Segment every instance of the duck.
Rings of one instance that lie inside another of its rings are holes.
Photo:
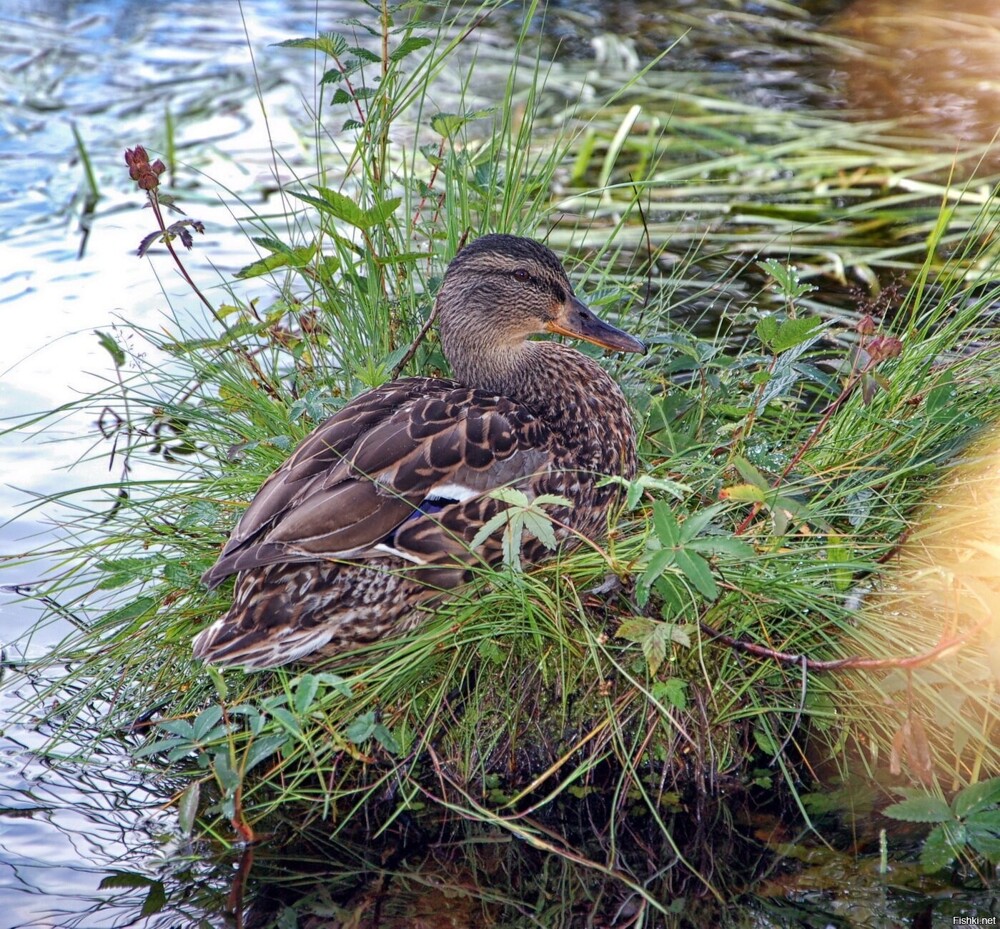
[[[551,493],[555,501],[546,507],[560,551],[603,536],[623,485],[607,477],[634,478],[637,466],[635,429],[624,392],[597,360],[560,341],[530,338],[543,332],[583,340],[610,351],[646,353],[644,342],[601,319],[577,296],[557,255],[536,240],[505,234],[487,234],[462,247],[448,265],[434,303],[440,344],[454,377],[401,377],[358,395],[306,437],[290,457],[263,482],[203,580],[210,589],[237,575],[229,611],[194,638],[194,656],[208,663],[257,670],[293,663],[310,664],[416,628],[443,598],[470,581],[477,565],[496,565],[503,559],[503,516],[492,524],[502,528],[480,540],[480,530],[511,503],[498,489],[515,487],[530,501]],[[552,556],[541,540],[524,531],[519,555],[524,565]]]

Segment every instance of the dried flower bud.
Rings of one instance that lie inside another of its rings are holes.
[[[894,358],[901,354],[903,347],[901,340],[895,337],[889,336],[877,336],[866,345],[866,349],[869,355],[874,361],[879,362],[889,358]]]
[[[855,328],[858,333],[862,335],[872,335],[875,331],[875,323],[873,318],[870,314],[866,314],[858,320]]]
[[[139,188],[147,191],[154,190],[159,186],[159,177],[166,169],[165,164],[159,159],[150,164],[147,153],[143,146],[138,145],[133,149],[127,149],[125,153],[125,161],[129,168],[129,177],[136,182]]]

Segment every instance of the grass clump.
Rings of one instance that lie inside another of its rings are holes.
[[[927,188],[889,206],[865,181],[824,201],[816,177],[843,178],[846,164],[937,171],[939,164],[871,145],[872,128],[783,116],[767,125],[769,140],[730,149],[753,109],[670,94],[669,109],[650,117],[587,105],[543,117],[546,66],[527,55],[522,33],[497,107],[473,98],[473,61],[453,70],[486,6],[431,31],[378,6],[358,42],[331,33],[287,42],[320,61],[314,173],[283,191],[284,213],[247,220],[257,252],[218,303],[195,288],[206,313],[176,308],[163,326],[100,333],[114,373],[80,408],[101,409],[121,480],[65,500],[59,572],[36,591],[51,619],[71,619],[74,630],[42,663],[59,674],[39,681],[52,752],[79,758],[88,739],[122,738],[150,776],[169,778],[185,827],[222,840],[287,839],[317,825],[350,856],[367,846],[389,861],[415,827],[464,848],[470,822],[496,841],[519,839],[547,862],[551,887],[573,882],[560,867],[581,868],[584,898],[635,899],[639,917],[666,919],[673,896],[724,898],[731,890],[703,854],[704,800],[728,785],[806,812],[809,790],[834,772],[846,781],[860,765],[875,784],[902,777],[942,791],[1000,772],[987,631],[960,612],[915,621],[911,611],[857,604],[859,587],[876,585],[930,487],[988,422],[1000,394],[994,342],[974,342],[998,303],[992,214],[976,206],[974,192]],[[613,361],[641,419],[644,472],[628,489],[628,505],[603,546],[585,546],[534,570],[487,569],[415,632],[350,653],[328,668],[250,675],[206,669],[189,657],[191,636],[226,607],[228,590],[207,593],[198,582],[251,493],[313,427],[358,392],[406,370],[436,372],[444,363],[427,323],[442,268],[466,236],[494,230],[541,235],[551,227],[550,241],[567,245],[584,293],[640,322],[656,351],[648,361]],[[907,268],[913,285],[870,302],[862,318],[819,313],[811,280],[832,268]],[[740,286],[765,283],[736,313],[708,315],[695,329],[677,327],[669,310],[731,289],[707,276],[704,248],[730,272],[746,250],[783,256],[751,265]],[[657,112],[666,76],[644,71],[605,95]],[[885,212],[902,245],[859,245],[858,230]],[[156,166],[133,155],[131,165],[154,204],[164,202]],[[145,245],[187,243],[189,227],[162,223]],[[270,303],[240,299],[241,283],[263,278],[273,286]],[[451,80],[458,92],[447,113],[433,105],[435,81]],[[502,865],[469,857],[483,874]],[[705,232],[706,210],[721,221]]]

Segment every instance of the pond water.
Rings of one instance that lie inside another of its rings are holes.
[[[127,179],[121,152],[138,143],[162,151],[171,132],[185,180],[185,209],[206,224],[207,234],[186,262],[197,280],[219,281],[254,258],[232,208],[238,197],[258,206],[292,168],[308,166],[308,112],[317,80],[300,53],[273,47],[274,42],[332,27],[335,21],[366,13],[362,3],[271,0],[237,3],[6,0],[0,13],[0,76],[4,105],[0,110],[0,287],[0,415],[6,420],[55,407],[93,389],[96,377],[108,377],[109,358],[93,333],[125,318],[155,325],[165,305],[188,303],[190,292],[159,254],[149,261],[133,256],[138,242],[150,229],[150,218]],[[7,726],[0,741],[0,927],[136,925],[149,886],[99,889],[111,872],[141,870],[177,850],[168,787],[130,781],[125,751],[110,746],[84,782],[52,769],[32,755],[41,738],[29,728]],[[51,537],[52,512],[30,506],[34,497],[106,479],[110,460],[96,439],[94,416],[68,415],[38,441],[29,423],[0,438],[0,558],[35,547]],[[750,92],[782,106],[838,102],[827,61],[806,43],[734,29],[719,43],[682,43],[673,62],[738,74]],[[569,55],[587,55],[594,21],[607,31],[634,29],[640,54],[651,53],[684,30],[704,4],[678,2],[667,17],[661,3],[604,3],[589,5],[552,2],[545,31]],[[0,599],[2,637],[8,642],[30,627],[39,614],[30,604],[10,595]],[[787,25],[797,37],[845,3],[805,3]],[[0,574],[3,585],[29,585],[54,567],[42,560],[30,569]],[[40,654],[66,631],[52,624],[21,647]],[[0,696],[0,719],[33,685],[23,682]],[[197,925],[197,910],[166,913],[156,925]],[[93,167],[101,199],[89,209],[83,150]],[[285,165],[275,166],[272,145],[280,150]]]

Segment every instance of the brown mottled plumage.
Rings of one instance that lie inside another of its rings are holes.
[[[528,341],[528,335],[546,331],[575,336],[613,350],[644,352],[643,343],[597,319],[575,296],[561,263],[550,250],[531,239],[490,234],[471,243],[451,262],[437,298],[442,346],[457,379],[403,378],[364,393],[316,429],[264,484],[241,518],[216,564],[203,578],[212,588],[233,572],[238,575],[230,612],[195,638],[194,654],[212,663],[260,668],[318,658],[415,627],[435,598],[468,580],[472,565],[501,559],[500,531],[475,549],[469,547],[482,525],[507,505],[489,494],[499,487],[514,486],[531,498],[549,493],[565,496],[573,505],[546,508],[558,524],[556,536],[568,548],[579,534],[595,539],[603,533],[617,486],[599,484],[605,474],[632,476],[636,468],[634,431],[625,399],[617,385],[594,360],[562,344]],[[521,557],[534,562],[546,554],[539,540],[525,537]]]

